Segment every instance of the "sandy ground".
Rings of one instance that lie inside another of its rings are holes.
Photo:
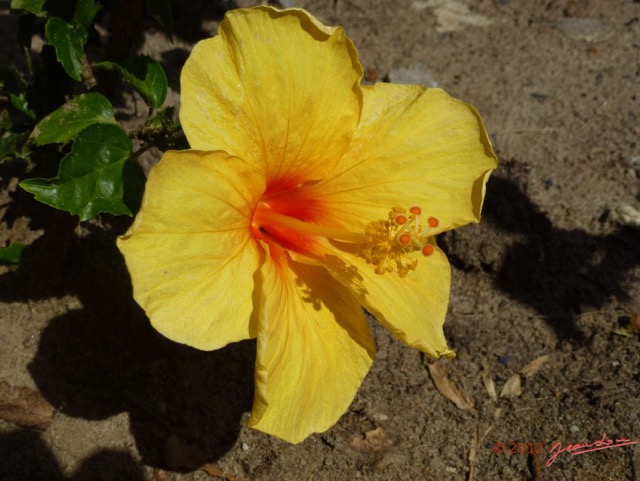
[[[44,418],[44,429],[30,429],[0,420],[0,480],[205,480],[217,476],[232,480],[422,480],[637,480],[640,475],[640,443],[580,454],[561,453],[550,467],[545,464],[554,445],[640,439],[640,336],[635,330],[640,312],[640,230],[636,216],[640,206],[640,3],[636,0],[436,0],[420,1],[310,0],[285,2],[305,7],[326,23],[343,26],[358,47],[369,81],[416,79],[439,87],[479,108],[501,163],[489,184],[483,222],[445,235],[440,239],[453,264],[453,286],[445,333],[458,356],[453,362],[436,362],[447,369],[445,374],[372,321],[378,352],[375,363],[347,414],[330,430],[294,446],[244,427],[252,401],[254,342],[244,342],[216,352],[201,352],[169,342],[154,332],[131,298],[129,279],[113,240],[126,229],[128,220],[105,217],[77,228],[57,276],[36,269],[26,276],[0,266],[0,393],[24,387],[39,393],[54,409],[49,426],[47,406],[30,400],[26,405]],[[179,101],[178,73],[192,43],[214,33],[220,16],[206,0],[177,4],[177,42],[168,44],[159,33],[149,29],[139,49],[171,64],[172,103]],[[0,240],[36,241],[55,252],[41,235],[49,213],[15,190],[15,179],[0,165]],[[0,16],[3,43],[16,25],[6,16]],[[450,381],[457,404],[446,397],[441,383]],[[17,200],[18,209],[7,207],[9,198]]]

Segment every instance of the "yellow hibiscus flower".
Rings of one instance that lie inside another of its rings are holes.
[[[326,27],[305,11],[258,7],[228,12],[216,37],[197,43],[182,72],[181,122],[193,150],[166,153],[149,175],[142,206],[130,230],[117,241],[132,278],[135,299],[144,308],[155,328],[169,339],[203,350],[214,350],[236,341],[257,337],[254,404],[249,426],[294,443],[332,426],[347,409],[372,364],[375,348],[362,307],[366,308],[401,341],[432,356],[451,356],[442,329],[449,296],[450,266],[433,238],[436,234],[479,219],[487,177],[497,163],[477,111],[438,89],[392,84],[360,85],[363,72],[354,46],[341,28]]]

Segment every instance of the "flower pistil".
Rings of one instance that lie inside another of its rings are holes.
[[[258,203],[252,219],[252,232],[255,239],[266,242],[272,250],[281,251],[291,250],[303,254],[319,255],[321,249],[316,241],[318,237],[357,245],[356,254],[374,267],[375,273],[380,274],[396,271],[400,277],[404,277],[411,271],[416,269],[418,262],[413,256],[408,255],[419,250],[423,256],[429,256],[436,250],[432,231],[440,224],[436,217],[428,217],[426,224],[422,225],[420,221],[422,210],[419,206],[412,206],[408,211],[400,207],[393,207],[386,220],[379,220],[368,223],[363,233],[352,232],[345,229],[321,225],[286,214],[279,213],[268,201],[263,200]]]

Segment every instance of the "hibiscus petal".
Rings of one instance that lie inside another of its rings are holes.
[[[217,349],[232,342],[257,336],[257,324],[251,321],[253,306],[254,277],[259,267],[259,249],[250,236],[250,221],[256,198],[264,189],[264,179],[248,170],[241,160],[220,152],[181,151],[166,153],[158,165],[153,168],[148,179],[141,209],[129,231],[118,239],[118,247],[124,255],[132,280],[135,299],[145,310],[153,326],[161,333],[172,340],[205,350]]]
[[[418,253],[406,254],[419,261],[417,268],[403,277],[394,272],[376,274],[372,265],[357,255],[359,247],[355,244],[331,242],[322,244],[325,252],[320,262],[328,269],[332,276],[346,287],[357,298],[359,302],[402,342],[433,357],[453,357],[454,353],[447,346],[443,331],[443,326],[448,304],[451,276],[449,263],[444,253],[433,242],[434,250],[427,258]],[[303,262],[303,256],[297,256]]]
[[[346,149],[358,123],[362,102],[359,84],[363,72],[355,48],[342,29],[325,27],[305,11],[299,10],[280,11],[267,7],[229,11],[220,26],[219,35],[201,42],[195,46],[183,70],[180,119],[192,148],[203,150],[222,150],[266,166],[269,187],[276,190],[296,185],[302,181],[321,178],[335,166]]]
[[[375,349],[363,311],[357,301],[322,268],[293,262],[277,262],[268,255],[262,269],[262,293],[260,328],[258,339],[256,367],[256,391],[253,410],[248,426],[276,436],[293,443],[298,443],[314,432],[321,432],[331,427],[348,408],[371,365]]]
[[[409,85],[378,84],[363,88],[364,104],[360,125],[336,173],[317,185],[318,195],[327,209],[331,209],[338,224],[352,230],[362,230],[367,223],[376,220],[385,220],[391,207],[407,208],[417,204],[427,216],[433,216],[439,220],[439,226],[433,230],[433,234],[479,220],[486,180],[497,162],[479,116],[473,107],[452,98],[441,90]]]

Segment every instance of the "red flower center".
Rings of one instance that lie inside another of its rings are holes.
[[[426,224],[422,224],[420,218],[423,209],[415,205],[407,211],[395,206],[389,213],[387,219],[370,222],[363,233],[351,232],[331,226],[331,212],[320,199],[314,182],[307,182],[294,187],[277,189],[271,188],[264,193],[257,205],[253,215],[251,229],[254,240],[265,242],[269,247],[271,256],[277,261],[285,262],[288,258],[287,251],[314,257],[322,256],[323,245],[320,238],[358,244],[356,255],[374,266],[375,272],[379,274],[396,271],[402,277],[416,268],[417,260],[407,256],[413,252],[419,251],[427,257],[434,253],[435,247],[431,244],[432,230],[440,224],[436,217],[428,217]]]
[[[288,187],[276,182],[271,184],[261,198],[254,212],[251,226],[253,238],[268,243],[272,255],[277,258],[284,256],[284,250],[305,254],[312,254],[314,250],[314,237],[323,234],[321,225],[326,216],[326,210],[318,200],[312,196],[312,182],[299,184],[293,187]]]

